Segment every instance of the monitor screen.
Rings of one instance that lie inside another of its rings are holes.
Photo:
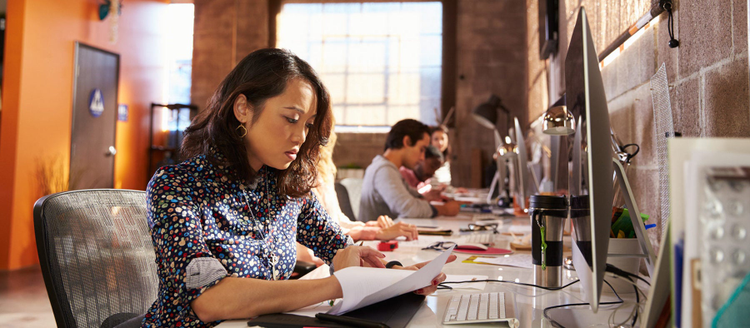
[[[571,174],[569,183],[570,191],[571,216],[574,233],[573,254],[574,265],[581,280],[585,298],[589,303],[593,311],[597,311],[606,264],[612,208],[613,192],[613,154],[610,141],[610,124],[606,98],[597,55],[586,15],[585,9],[581,7],[568,49],[565,65],[566,105],[576,121],[576,129],[572,146]]]

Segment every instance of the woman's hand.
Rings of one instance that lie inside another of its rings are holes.
[[[335,270],[340,270],[352,266],[367,266],[379,268],[384,268],[385,266],[381,260],[386,255],[368,246],[350,246],[339,250],[334,257],[332,263]]]
[[[380,229],[376,234],[376,239],[381,240],[391,240],[396,238],[400,236],[405,236],[408,242],[409,241],[418,239],[418,231],[416,226],[412,224],[408,224],[404,222],[399,222],[394,224],[387,228]]]
[[[394,224],[393,220],[388,216],[386,215],[382,215],[377,218],[378,227],[379,227],[384,229],[393,226]]]
[[[446,280],[446,275],[442,272],[431,281],[431,285],[424,287],[414,291],[415,294],[422,295],[429,295],[433,293],[437,290],[437,286],[441,283]],[[426,261],[411,266],[403,267],[394,266],[393,268],[395,269],[414,270],[418,270],[430,262],[431,261]],[[446,263],[453,262],[457,258],[455,255],[451,254],[446,261]]]
[[[366,222],[365,226],[372,227],[387,228],[395,224],[394,223],[393,221],[389,216],[385,215],[380,215],[377,220],[370,221]]]

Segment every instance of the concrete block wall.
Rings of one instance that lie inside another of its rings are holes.
[[[612,125],[622,142],[639,144],[642,150],[635,158],[629,172],[629,177],[642,211],[651,215],[651,222],[659,224],[658,229],[649,231],[654,242],[660,239],[661,227],[658,175],[659,164],[666,159],[657,158],[654,119],[649,81],[663,62],[666,66],[675,129],[687,137],[750,137],[750,102],[748,65],[747,0],[706,0],[702,1],[675,1],[674,30],[680,46],[674,49],[668,47],[667,13],[660,15],[659,20],[611,63],[602,69],[602,73]],[[627,1],[561,0],[561,45],[567,45],[577,18],[578,9],[582,6],[586,8],[597,50],[601,51],[651,7],[653,0]],[[564,70],[560,67],[564,60],[565,47],[557,59],[549,60],[547,69],[549,85],[559,84]],[[527,1],[529,21],[536,20],[536,11],[531,9],[532,1]],[[538,109],[530,106],[528,110],[532,119],[536,117]],[[529,77],[538,72],[532,69],[534,60],[529,60]],[[537,93],[529,91],[530,98]]]

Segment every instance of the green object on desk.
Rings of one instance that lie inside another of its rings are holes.
[[[635,234],[630,217],[629,211],[625,208],[622,213],[616,221],[612,225],[611,230],[615,236],[620,236],[620,231],[628,238],[634,238]],[[641,219],[645,222],[649,219],[649,215],[641,213]]]
[[[546,270],[546,251],[547,245],[545,239],[545,230],[546,230],[544,226],[540,226],[539,229],[540,229],[541,241],[541,266],[542,270]]]

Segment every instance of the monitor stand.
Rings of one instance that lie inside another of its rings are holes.
[[[639,257],[645,260],[649,275],[653,280],[654,272],[655,257],[652,245],[646,233],[644,224],[640,217],[640,212],[624,168],[620,161],[616,158],[613,158],[614,169],[617,181],[620,186],[622,194],[624,195],[626,206],[630,213],[631,222],[640,246],[640,253],[627,254],[618,256],[632,257]],[[612,256],[617,256],[619,255],[609,255]]]

